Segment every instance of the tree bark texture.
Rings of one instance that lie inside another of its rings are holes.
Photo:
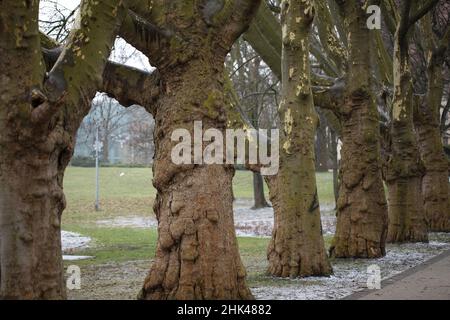
[[[337,222],[336,233],[330,251],[332,256],[340,258],[377,258],[385,255],[385,242],[387,230],[387,208],[381,173],[380,148],[379,115],[371,91],[370,45],[371,33],[366,27],[366,14],[358,1],[347,1],[343,6],[348,33],[349,53],[350,64],[347,76],[347,83],[344,103],[339,109],[342,126],[342,142],[340,175],[341,179],[337,207]]]
[[[41,50],[38,26],[38,1],[15,1],[9,0],[0,2],[0,67],[2,71],[0,78],[0,289],[0,299],[61,299],[66,297],[63,275],[60,228],[62,211],[66,208],[63,187],[64,171],[72,155],[76,131],[88,109],[96,90],[96,75],[101,74],[115,36],[122,6],[119,1],[83,1],[80,10],[81,24],[75,28],[59,60],[45,78],[45,65]]]
[[[391,153],[388,160],[386,179],[388,190],[389,221],[388,242],[421,242],[428,241],[427,224],[425,218],[421,188],[423,169],[414,130],[413,119],[413,90],[408,55],[408,45],[400,22],[395,35],[393,66],[394,70],[394,92],[391,131]]]
[[[184,128],[193,135],[194,121],[202,121],[203,131],[213,127],[225,133],[227,118],[224,91],[224,65],[225,57],[234,42],[247,27],[258,6],[259,1],[229,1],[213,7],[212,2],[202,6],[193,1],[167,1],[156,4],[148,18],[162,33],[154,41],[142,42],[139,38],[134,40],[160,72],[163,88],[155,113],[155,157],[153,167],[154,176],[153,183],[157,191],[154,210],[158,220],[158,241],[155,259],[139,295],[140,299],[251,299],[252,295],[246,284],[246,271],[240,259],[234,227],[232,201],[232,180],[235,171],[231,165],[174,164],[171,159],[171,151],[177,143],[170,140],[173,130]],[[132,41],[132,34],[127,30],[122,30],[126,39]]]
[[[310,79],[309,48],[309,37],[314,14],[314,6],[312,1],[282,1],[281,21],[283,33],[282,38],[283,43],[282,56],[282,96],[279,110],[280,118],[282,122],[280,148],[280,166],[277,178],[273,180],[276,185],[271,188],[271,198],[275,212],[274,228],[268,251],[269,266],[268,273],[280,277],[298,277],[331,274],[332,270],[326,254],[322,233],[320,214],[315,175],[315,156],[314,147],[315,133],[318,123],[318,117],[314,108]]]
[[[442,101],[443,91],[444,85],[442,68],[444,63],[445,56],[448,49],[450,38],[450,26],[441,40],[441,45],[430,50],[427,70],[428,86],[425,99],[421,99],[414,117],[414,121],[420,154],[425,168],[425,173],[422,179],[422,190],[425,214],[429,230],[435,232],[450,232],[450,207],[448,173],[448,161],[444,151],[440,128],[440,109]]]

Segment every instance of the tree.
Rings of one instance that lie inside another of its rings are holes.
[[[145,110],[140,108],[135,110],[132,114],[132,121],[129,127],[129,140],[127,144],[131,150],[131,163],[136,164],[141,164],[148,165],[152,163],[154,152],[154,144],[153,140],[154,126],[154,121],[152,117]]]
[[[376,258],[384,255],[387,223],[386,199],[385,199],[381,173],[379,116],[372,92],[371,66],[370,59],[373,35],[366,25],[366,16],[364,8],[358,1],[346,1],[340,8],[344,15],[347,32],[348,52],[349,61],[343,103],[338,112],[342,125],[342,136],[341,165],[340,169],[341,181],[337,206],[337,228],[330,251],[333,256],[342,257]]]
[[[450,232],[450,206],[448,176],[448,161],[444,151],[440,127],[440,114],[442,102],[445,95],[445,69],[448,74],[449,58],[450,28],[449,18],[450,6],[442,0],[434,11],[425,16],[421,21],[421,26],[419,35],[415,37],[414,46],[421,39],[420,47],[424,48],[422,55],[425,63],[423,68],[418,68],[415,62],[415,71],[413,75],[415,82],[426,83],[423,90],[419,91],[422,95],[419,100],[414,115],[414,123],[417,135],[420,154],[425,168],[425,173],[422,179],[422,189],[425,214],[428,224],[429,230],[436,232]],[[450,105],[447,93],[447,105]]]
[[[424,16],[438,1],[427,1],[423,7],[417,8],[418,3],[414,1],[402,1],[399,11],[400,16],[396,29],[394,39],[393,65],[394,87],[391,127],[391,153],[388,163],[386,179],[388,188],[389,222],[388,241],[393,242],[416,241],[428,241],[427,226],[423,204],[423,199],[421,189],[421,181],[423,170],[413,124],[413,111],[414,107],[413,86],[409,61],[409,33],[414,24]],[[411,12],[413,6],[415,11]]]
[[[60,232],[61,214],[65,207],[63,188],[64,171],[72,155],[76,132],[84,116],[88,113],[91,101],[97,89],[108,91],[122,101],[130,101],[129,93],[144,91],[145,85],[155,86],[149,74],[106,62],[119,26],[127,13],[122,1],[82,1],[79,12],[79,24],[74,27],[64,47],[51,50],[56,44],[38,31],[38,1],[20,2],[9,0],[0,2],[0,66],[3,71],[1,78],[0,97],[0,298],[57,299],[65,298]],[[153,99],[146,92],[139,102],[149,102]],[[129,88],[126,94],[123,90],[125,82]],[[130,76],[126,80],[118,76]]]
[[[114,136],[116,134],[122,129],[128,125],[130,121],[127,117],[130,117],[133,108],[124,108],[117,103],[114,99],[110,98],[106,95],[102,94],[97,96],[93,101],[90,113],[87,120],[84,124],[88,135],[93,138],[95,137],[97,128],[99,129],[100,140],[103,144],[102,153],[102,161],[106,163],[110,163],[110,158],[109,154],[111,142],[113,142]]]
[[[276,181],[278,192],[278,202],[272,239],[268,249],[269,273],[276,276],[289,277],[320,275],[329,275],[332,271],[326,255],[322,234],[320,214],[315,175],[315,163],[314,148],[315,130],[318,124],[318,117],[314,108],[310,79],[309,48],[309,38],[314,16],[314,5],[312,1],[297,1],[283,0],[281,6],[281,23],[283,32],[282,39],[282,82],[281,101],[279,109],[281,123],[280,160],[280,168]]]
[[[371,55],[366,39],[371,39],[366,24],[365,10],[354,1],[339,2],[339,6],[333,1],[317,1],[316,5],[320,18],[316,21],[318,33],[313,33],[310,51],[318,65],[312,75],[315,105],[320,107],[333,131],[342,138],[342,147],[346,155],[341,162],[341,185],[338,204],[338,229],[331,252],[335,255],[358,257],[378,257],[383,255],[387,223],[386,201],[384,195],[380,173],[381,163],[379,156],[380,141],[376,107],[370,94],[373,89],[369,78],[368,59]],[[276,74],[280,74],[276,65],[279,60],[281,28],[267,7],[262,7],[252,26],[245,36],[255,49]],[[358,93],[356,86],[359,80],[363,81],[361,85],[363,93],[368,91],[369,95],[360,99],[355,95],[353,102],[357,107],[352,108],[353,93]],[[364,128],[354,124],[359,114],[366,120]],[[359,66],[352,69],[354,58],[362,62],[363,67]],[[354,218],[349,222],[350,215],[346,213],[351,211]],[[364,153],[361,147],[368,143]],[[344,185],[344,176],[348,186]],[[353,48],[350,41],[355,41]],[[364,208],[370,207],[370,212]],[[353,165],[357,161],[357,166]]]
[[[273,120],[271,113],[275,106],[278,93],[276,89],[278,81],[267,66],[263,65],[260,58],[245,41],[239,40],[235,44],[227,61],[227,68],[230,74],[230,77],[233,82],[233,86],[239,99],[241,108],[252,127],[258,129],[261,127],[271,127]],[[264,182],[263,178],[259,172],[253,172],[253,183],[254,203],[253,210],[270,206],[265,199],[264,188]]]
[[[317,172],[328,172],[329,151],[328,148],[328,140],[327,127],[325,118],[319,113],[320,124],[317,131],[315,144],[316,156],[316,162],[315,164]]]
[[[224,65],[225,57],[235,41],[248,26],[259,5],[259,1],[206,2],[202,4],[192,1],[157,1],[150,4],[145,1],[134,8],[134,20],[125,21],[120,32],[121,36],[150,59],[150,63],[158,69],[163,85],[159,101],[152,112],[155,119],[155,156],[153,166],[154,175],[153,183],[157,191],[154,209],[158,222],[158,242],[155,259],[139,296],[144,299],[244,299],[252,297],[245,281],[246,273],[239,256],[233,222],[232,199],[232,187],[233,167],[226,165],[175,165],[171,159],[171,152],[176,143],[170,140],[173,130],[184,128],[193,135],[193,121],[202,121],[204,130],[211,128],[225,130],[227,121],[224,102]]]

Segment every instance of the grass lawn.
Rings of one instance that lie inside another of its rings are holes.
[[[65,212],[65,217],[75,214],[89,214],[90,217],[107,217],[111,215],[146,215],[152,213],[152,205],[156,192],[152,184],[152,170],[149,168],[100,168],[100,199],[102,211],[98,214],[93,210],[95,198],[95,168],[89,168],[69,167],[66,171],[64,182],[64,189],[68,204],[67,208]],[[237,171],[233,183],[235,197],[239,199],[252,199],[253,195],[252,182],[252,173],[247,171]],[[334,200],[332,184],[332,177],[331,173],[316,173],[317,180],[319,199],[321,203],[332,204]],[[264,191],[268,194],[267,186]]]
[[[151,182],[152,172],[150,168],[101,168],[100,175],[100,182],[101,212],[93,211],[95,195],[95,168],[85,168],[69,167],[66,172],[64,186],[68,206],[63,215],[63,230],[75,232],[91,237],[93,241],[90,248],[78,251],[77,254],[94,256],[95,259],[80,261],[76,264],[99,264],[107,262],[121,262],[133,260],[147,260],[153,258],[156,246],[157,234],[155,229],[147,229],[97,226],[96,221],[119,216],[147,216],[152,215],[152,205],[156,192]],[[247,268],[250,278],[257,282],[266,263],[266,250],[269,239],[244,237],[238,239],[241,255]],[[253,195],[252,184],[252,173],[245,171],[237,171],[233,182],[235,196],[239,199],[252,199]],[[319,198],[321,202],[329,204],[333,203],[332,177],[331,173],[317,173]],[[326,239],[327,244],[330,239]]]

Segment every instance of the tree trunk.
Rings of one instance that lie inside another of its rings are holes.
[[[327,134],[326,130],[325,119],[321,117],[321,124],[317,130],[315,146],[316,148],[316,172],[328,172],[328,165],[329,155],[327,143]]]
[[[0,183],[0,222],[1,232],[0,251],[1,279],[0,297],[7,299],[54,299],[65,298],[65,289],[64,285],[60,235],[61,215],[65,207],[65,200],[62,187],[63,172],[71,155],[69,149],[52,148],[51,152],[45,150],[51,146],[46,136],[40,139],[34,139],[28,136],[30,145],[25,156],[23,152],[22,145],[2,138],[2,143],[8,143],[8,150],[2,150],[0,157],[1,168]],[[10,138],[17,137],[15,127],[2,127],[2,134]],[[63,140],[60,134],[53,137]]]
[[[409,68],[407,40],[400,40],[400,32],[398,27],[395,38],[394,51],[394,83],[393,116],[391,130],[391,154],[388,160],[386,179],[388,190],[389,222],[388,242],[423,242],[428,241],[427,224],[425,218],[421,188],[421,182],[423,171],[420,159],[420,155],[413,127],[413,96],[411,76]]]
[[[62,299],[66,297],[63,272],[60,229],[62,212],[66,206],[63,191],[63,174],[73,152],[76,131],[88,109],[96,90],[96,86],[101,75],[115,35],[118,18],[124,15],[120,1],[98,1],[94,7],[90,1],[82,1],[80,12],[84,23],[74,28],[61,58],[45,78],[46,66],[42,56],[38,26],[39,1],[20,2],[8,0],[0,3],[0,89],[0,299]],[[92,41],[80,41],[84,38]],[[89,56],[87,52],[96,52]]]
[[[425,167],[425,174],[422,179],[422,189],[425,213],[428,224],[429,230],[433,232],[450,232],[450,211],[448,173],[448,161],[444,152],[438,124],[434,118],[416,125],[419,146],[421,157]]]
[[[315,176],[315,163],[314,146],[315,132],[318,122],[318,117],[315,111],[310,81],[309,48],[309,37],[314,14],[314,8],[312,2],[301,2],[285,0],[281,3],[282,11],[283,47],[282,52],[282,97],[279,111],[282,124],[280,150],[280,165],[278,176],[275,180],[276,186],[271,188],[271,198],[274,202],[275,217],[273,234],[268,250],[269,268],[267,273],[280,277],[295,277],[321,275],[329,275],[332,271],[326,255],[322,233],[319,206]]]
[[[338,150],[338,138],[334,130],[330,129],[331,152],[330,150],[333,166],[333,192],[335,200],[336,209],[337,209],[337,205],[339,194],[339,171]]]
[[[366,42],[372,37],[366,26],[366,14],[357,1],[348,1],[344,4],[345,16],[348,24],[349,60],[350,61],[344,105],[340,109],[340,113],[342,125],[342,141],[340,174],[341,178],[337,210],[337,220],[336,233],[330,251],[331,256],[342,258],[352,257],[359,258],[377,258],[385,255],[385,243],[387,228],[387,211],[381,173],[380,148],[379,115],[371,93],[370,45]]]
[[[226,117],[223,93],[223,59],[216,57],[214,65],[208,58],[195,60],[166,74],[164,81],[167,90],[162,98],[155,116],[156,124],[154,138],[155,143],[154,178],[153,183],[158,192],[154,208],[158,221],[158,243],[156,256],[141,293],[141,298],[150,299],[247,299],[253,297],[245,283],[246,272],[240,258],[234,229],[232,201],[232,179],[235,171],[231,165],[175,165],[171,160],[171,150],[175,143],[170,143],[170,135],[176,129],[185,128],[193,135],[193,121],[202,121],[204,130],[215,127],[223,132],[226,127]]]
[[[408,59],[408,38],[401,28],[403,24],[399,23],[394,40],[394,92],[391,131],[392,140],[391,151],[387,166],[386,180],[388,189],[389,219],[388,242],[417,242],[428,241],[427,224],[425,218],[421,188],[423,169],[420,159],[420,155],[414,131],[413,116],[413,91]]]
[[[449,29],[441,41],[442,44],[436,48],[430,48],[427,72],[428,86],[425,100],[418,104],[418,109],[414,116],[414,121],[420,154],[425,168],[425,173],[422,179],[422,189],[424,204],[424,208],[429,230],[435,232],[450,232],[450,205],[448,175],[448,161],[443,146],[440,129],[440,109],[442,102],[444,83],[442,66],[443,67],[445,55],[448,50],[450,35]],[[430,34],[432,37],[432,30]]]
[[[61,135],[38,135],[48,131],[35,128],[27,119],[30,103],[28,98],[33,86],[39,86],[39,79],[45,71],[34,51],[40,48],[38,34],[24,28],[21,21],[30,21],[37,17],[38,5],[27,8],[9,1],[0,7],[0,19],[2,23],[0,29],[0,66],[2,70],[0,78],[0,148],[0,299],[54,299],[66,297],[63,282],[60,231],[60,216],[65,204],[62,188],[62,170],[67,163],[61,157],[61,149],[55,149],[56,142],[61,139]],[[14,38],[5,35],[17,34]]]
[[[260,173],[257,172],[253,172],[253,181],[254,201],[254,205],[251,209],[260,209],[262,208],[269,207],[269,205],[266,200],[265,198],[264,191],[264,181]]]
[[[227,123],[227,117],[224,93],[224,66],[225,58],[234,42],[248,27],[259,6],[259,1],[251,0],[201,3],[181,1],[161,1],[153,3],[151,18],[156,27],[152,32],[160,34],[147,34],[148,40],[141,36],[136,37],[133,23],[122,31],[124,37],[148,56],[151,64],[158,68],[163,86],[161,97],[154,113],[155,123],[154,141],[156,146],[153,167],[153,183],[158,192],[154,207],[158,223],[158,243],[155,258],[140,294],[141,299],[250,299],[252,295],[246,284],[246,272],[239,255],[233,220],[232,178],[235,170],[232,165],[210,164],[175,164],[171,158],[171,152],[178,143],[170,140],[174,130],[183,128],[192,134],[195,121],[202,121],[203,131],[213,127],[224,134]],[[201,137],[194,137],[198,144]]]

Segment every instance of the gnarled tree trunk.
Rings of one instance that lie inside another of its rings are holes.
[[[257,9],[259,1],[230,1],[214,4],[208,2],[204,5],[189,0],[157,2],[148,18],[162,32],[157,36],[151,35],[149,43],[144,43],[141,38],[131,38],[133,26],[123,31],[125,38],[141,48],[160,72],[164,88],[155,112],[155,157],[153,166],[154,176],[153,183],[158,192],[154,208],[158,221],[158,244],[155,258],[140,294],[140,299],[251,299],[252,295],[246,284],[246,272],[240,259],[234,228],[232,202],[232,188],[233,166],[224,164],[174,164],[170,154],[177,143],[170,140],[175,129],[186,129],[194,139],[202,139],[193,135],[194,121],[202,121],[203,131],[212,128],[220,130],[225,137],[227,117],[224,93],[224,60],[233,43],[248,26]],[[166,16],[168,9],[172,13]]]
[[[172,88],[161,97],[155,117],[156,127],[155,134],[154,185],[158,192],[154,208],[158,221],[158,244],[156,256],[140,296],[147,299],[247,299],[252,297],[246,285],[245,280],[246,273],[239,256],[233,220],[232,199],[232,179],[234,172],[233,166],[219,165],[174,165],[171,159],[171,153],[174,143],[170,143],[170,135],[175,129],[186,128],[193,136],[193,120],[202,120],[204,130],[214,128],[224,131],[226,124],[222,78],[224,56],[213,65],[210,61],[199,59],[170,72],[163,80],[167,88]]]
[[[45,71],[40,59],[33,51],[41,49],[36,25],[31,24],[32,19],[37,19],[38,11],[38,4],[27,7],[24,3],[10,1],[1,3],[0,12],[0,64],[2,71],[0,78],[0,245],[0,298],[4,299],[61,298],[65,296],[62,272],[62,258],[60,254],[60,214],[65,205],[61,187],[57,181],[57,177],[61,177],[58,171],[59,151],[55,149],[55,142],[46,135],[47,131],[38,129],[29,122],[30,108],[30,94],[34,86],[38,87]],[[37,133],[46,134],[37,137]]]
[[[387,209],[381,174],[379,116],[371,91],[370,69],[370,31],[366,27],[366,16],[358,1],[347,1],[343,8],[348,29],[349,57],[351,63],[348,71],[346,92],[343,105],[339,110],[342,126],[342,140],[339,195],[337,203],[337,224],[336,233],[330,251],[332,256],[342,258],[350,257],[363,258],[377,258],[385,255],[385,242],[387,230]]]
[[[309,37],[314,14],[314,6],[311,0],[302,2],[285,0],[281,3],[282,13],[283,46],[282,53],[282,96],[279,112],[282,123],[280,147],[280,166],[277,178],[272,180],[277,186],[270,188],[272,202],[274,206],[275,216],[273,235],[268,250],[269,267],[268,273],[275,276],[284,277],[295,277],[319,275],[329,275],[332,270],[326,254],[322,234],[320,214],[315,175],[315,157],[314,146],[315,132],[318,122],[318,117],[315,111],[310,81],[309,46]]]
[[[440,108],[441,106],[444,86],[442,66],[448,49],[450,38],[450,27],[447,27],[447,31],[440,41],[440,45],[435,48],[430,48],[427,72],[428,86],[425,99],[418,104],[417,113],[414,114],[414,121],[420,154],[425,168],[425,173],[422,179],[422,189],[424,204],[424,208],[429,230],[435,232],[450,232],[450,207],[448,173],[448,161],[444,151],[440,129]],[[432,37],[431,23],[428,18],[425,23],[429,31],[426,36]]]
[[[66,206],[63,191],[63,174],[72,154],[76,131],[96,91],[97,77],[101,75],[115,35],[119,19],[125,13],[119,1],[99,1],[94,5],[89,1],[82,1],[80,12],[83,23],[75,28],[60,59],[45,78],[45,65],[41,50],[38,26],[38,1],[28,1],[20,2],[9,0],[0,2],[0,67],[2,71],[0,78],[0,273],[0,299],[62,299],[66,296],[63,275],[60,229],[62,212]]]
[[[417,132],[419,149],[423,163],[425,167],[425,173],[422,179],[422,189],[425,214],[429,230],[433,232],[450,232],[450,208],[449,193],[448,170],[448,161],[443,149],[442,141],[440,133],[439,125],[435,118],[424,117],[420,124],[415,125]]]
[[[394,92],[391,131],[391,154],[388,159],[386,179],[388,190],[388,205],[389,215],[388,242],[417,242],[428,241],[427,226],[424,213],[421,186],[421,182],[423,171],[413,125],[413,91],[408,58],[408,45],[407,30],[404,30],[404,25],[409,18],[409,10],[406,18],[402,16],[402,21],[398,26],[395,36],[394,51]]]
[[[1,169],[0,182],[1,242],[0,240],[1,288],[0,293],[2,298],[11,299],[56,299],[65,297],[60,233],[61,215],[65,207],[65,200],[62,187],[63,173],[72,153],[73,141],[64,135],[62,128],[58,125],[57,131],[50,133],[50,138],[46,135],[38,134],[31,127],[29,133],[35,133],[33,137],[23,132],[23,126],[19,132],[14,126],[6,126],[2,128],[2,136],[1,143],[9,146],[2,150],[0,157]],[[27,140],[28,150],[24,152],[22,144],[17,142],[18,138]]]

